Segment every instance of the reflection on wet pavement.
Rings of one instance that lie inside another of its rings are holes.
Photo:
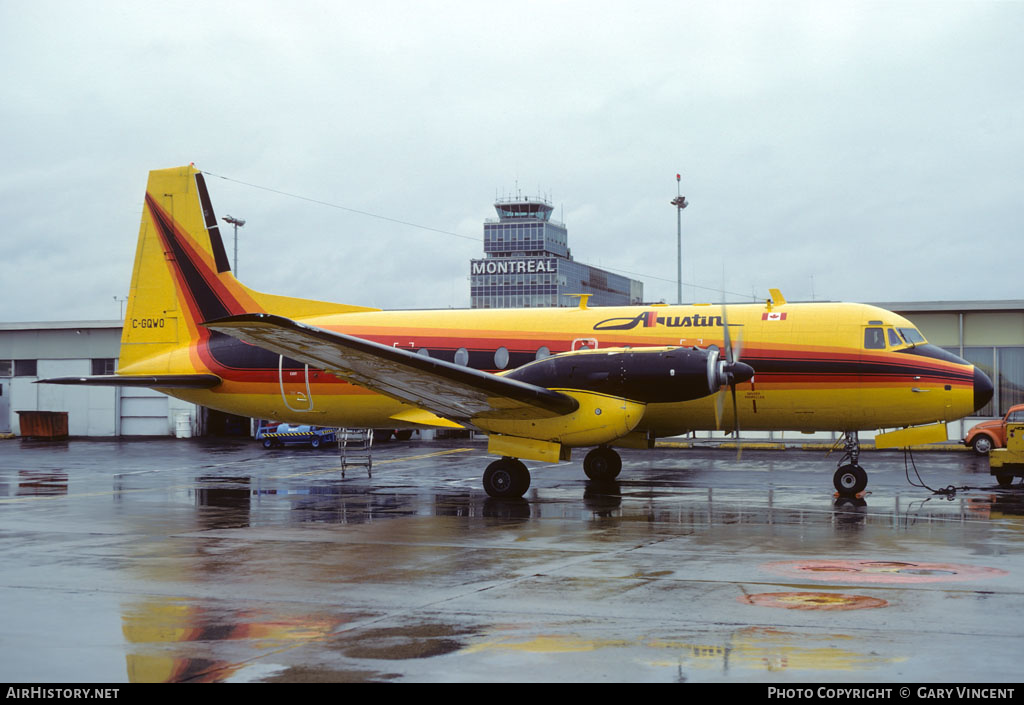
[[[333,645],[348,657],[359,659],[372,659],[397,660],[429,658],[462,650],[466,646],[463,637],[473,634],[473,630],[463,627],[439,624],[409,624],[403,625],[363,630],[352,635],[344,634],[336,638]]]
[[[34,497],[67,495],[68,489],[68,473],[58,470],[18,470],[15,482],[9,484],[0,482],[0,496]]]
[[[677,643],[659,643],[660,647],[679,651],[679,663],[682,669],[714,670],[739,676],[752,673],[777,672],[835,672],[846,678],[851,671],[865,671],[884,664],[898,664],[906,661],[906,657],[882,657],[870,649],[870,645],[853,636],[838,634],[811,635],[767,627],[751,627],[734,631],[724,645],[712,645]]]
[[[555,680],[696,681],[797,676],[814,679],[927,680],[942,672],[953,679],[998,681],[1015,672],[1012,648],[1024,627],[1020,574],[1024,571],[1024,491],[982,486],[945,499],[907,486],[887,455],[874,454],[871,493],[859,500],[835,499],[821,458],[809,453],[732,453],[661,451],[631,455],[616,483],[590,483],[576,463],[531,467],[535,481],[522,501],[495,501],[479,490],[483,448],[392,444],[381,450],[372,479],[355,472],[343,481],[328,454],[265,452],[241,443],[222,449],[205,442],[71,443],[51,451],[0,443],[0,595],[12,616],[6,628],[20,649],[5,648],[0,673],[21,680],[176,682],[252,681],[309,682]],[[980,485],[986,479],[971,456],[917,458],[918,466],[941,477],[930,484]],[[968,673],[953,652],[978,656]]]
[[[229,679],[242,668],[247,657],[235,662],[224,659],[225,650],[211,647],[211,642],[249,642],[248,646],[257,651],[277,651],[315,640],[324,640],[343,620],[323,615],[286,616],[258,609],[245,611],[228,608],[214,610],[208,605],[182,599],[149,599],[125,605],[122,615],[122,629],[128,648],[126,656],[128,680],[132,682],[217,682]],[[244,654],[246,649],[234,653]]]
[[[819,592],[779,592],[747,595],[736,598],[741,602],[752,605],[790,609],[813,610],[845,610],[878,608],[888,606],[888,602],[882,599],[860,595],[855,595]]]

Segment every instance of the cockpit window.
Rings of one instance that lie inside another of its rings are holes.
[[[890,328],[887,331],[889,342],[890,347],[898,347],[904,344],[902,340],[894,329]]]
[[[907,343],[913,345],[926,343],[926,341],[920,333],[914,328],[900,328],[898,330],[900,334]]]
[[[865,334],[864,345],[865,349],[885,349],[885,336],[882,328],[870,327],[865,328]]]

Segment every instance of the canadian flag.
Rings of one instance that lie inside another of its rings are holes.
[[[786,320],[787,313],[783,312],[767,312],[762,314],[762,320],[769,321],[775,321]]]

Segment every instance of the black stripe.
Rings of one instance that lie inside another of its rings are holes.
[[[166,221],[160,208],[153,202],[150,209],[154,221],[160,229],[171,250],[175,263],[184,281],[186,288],[198,307],[202,320],[208,320],[225,317],[232,313],[211,288],[177,239],[172,224]]]
[[[924,375],[973,382],[972,372],[966,370],[925,368],[918,366],[893,362],[868,362],[857,360],[830,361],[799,359],[777,359],[746,357],[742,360],[755,369],[755,373],[777,374],[891,376]],[[970,364],[956,358],[957,363],[964,365]],[[924,355],[933,358],[938,357],[933,355]],[[945,360],[951,362],[955,360]]]
[[[216,218],[202,172],[196,172],[195,177],[205,223],[210,239],[212,249],[218,273],[232,270],[231,268],[219,230]]]
[[[962,365],[967,365],[971,364],[954,354],[940,347],[930,344],[921,344],[912,348],[908,348],[896,351],[901,354],[915,355],[944,361]]]

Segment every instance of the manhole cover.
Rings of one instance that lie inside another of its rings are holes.
[[[851,560],[812,560],[808,561],[790,561],[769,563],[762,566],[766,571],[790,577],[803,577],[815,580],[860,583],[912,583],[983,579],[1005,575],[1006,571],[993,568],[954,564]]]

